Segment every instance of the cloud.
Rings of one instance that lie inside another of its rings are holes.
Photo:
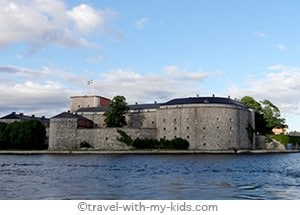
[[[129,103],[139,102],[141,103],[157,101],[166,101],[171,98],[185,96],[192,96],[201,93],[201,83],[208,75],[202,72],[193,72],[187,71],[176,66],[172,65],[173,66],[167,66],[163,68],[161,73],[157,74],[142,74],[132,70],[121,69],[117,69],[104,74],[99,79],[95,81],[95,90],[104,94],[108,97],[112,97],[116,95],[121,94],[125,96]]]
[[[34,113],[48,116],[52,116],[57,113],[62,109],[67,110],[69,105],[69,97],[73,95],[82,94],[82,89],[85,89],[87,73],[79,75],[71,72],[49,67],[44,67],[35,69],[18,67],[9,65],[0,65],[0,114],[3,115],[13,111],[19,111],[27,113]]]
[[[256,31],[254,34],[255,37],[259,37],[262,38],[266,36],[266,34],[265,33],[260,31]]]
[[[71,17],[72,20],[73,18],[74,24],[75,24],[78,31],[83,34],[87,34],[93,31],[94,29],[99,28],[103,28],[106,24],[107,19],[112,15],[115,13],[109,10],[103,11],[105,10],[96,10],[93,8],[85,4],[81,4],[81,5],[75,7],[70,11],[67,12],[67,15]]]
[[[135,24],[137,29],[139,30],[143,29],[146,25],[150,23],[150,18],[148,17],[142,17],[144,18],[139,18],[141,19],[137,20]]]
[[[285,45],[281,43],[280,43],[276,45],[277,49],[282,52],[287,51],[287,49],[286,45]]]
[[[114,12],[109,10],[99,10],[85,4],[73,7],[71,10],[67,10],[63,0],[42,1],[38,0],[18,1],[1,0],[0,3],[0,8],[2,8],[0,15],[0,37],[0,49],[15,43],[24,43],[29,45],[31,52],[47,44],[54,44],[67,47],[90,47],[93,42],[89,41],[89,34],[93,32],[104,32],[109,19],[114,16]]]
[[[258,100],[268,99],[278,106],[282,112],[283,115],[300,115],[300,99],[299,95],[300,83],[300,68],[282,65],[274,65],[268,67],[265,75],[261,78],[253,78],[250,80],[248,80],[248,84],[246,88],[242,89],[236,86],[232,86],[230,89],[230,94],[234,95],[240,98],[246,95],[252,96]]]
[[[202,93],[201,84],[208,76],[207,73],[195,71],[188,71],[175,65],[171,65],[163,67],[161,73],[157,74],[148,73],[144,74],[128,69],[117,69],[99,74],[95,73],[87,74],[88,73],[78,74],[71,71],[49,67],[35,68],[26,68],[9,65],[0,65],[0,114],[3,115],[13,111],[18,111],[35,114],[40,114],[48,116],[52,116],[63,110],[67,110],[69,106],[69,97],[76,95],[85,95],[91,91],[86,83],[90,78],[94,78],[94,90],[96,94],[111,98],[117,95],[124,95],[127,99],[128,104],[137,102],[142,103],[155,102],[153,101],[164,102],[174,97],[191,96]]]

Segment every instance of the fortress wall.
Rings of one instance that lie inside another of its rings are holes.
[[[126,116],[128,125],[121,129],[133,138],[152,138],[157,139],[164,138],[170,140],[177,137],[183,138],[189,141],[191,150],[219,150],[242,149],[255,149],[255,140],[250,141],[247,129],[249,122],[252,128],[255,128],[254,117],[254,112],[239,106],[227,104],[200,104],[163,105],[159,108],[146,110],[132,110]],[[79,146],[80,142],[86,141],[96,148],[106,150],[116,150],[129,149],[129,147],[117,140],[118,134],[117,129],[111,128],[105,128],[103,112],[93,113],[82,113],[87,118],[93,121],[97,126],[93,129],[77,129],[77,119],[51,119],[50,128],[50,136],[49,149],[71,149]]]
[[[131,111],[126,114],[126,119],[128,129],[129,128],[156,128],[156,110],[145,110],[141,111]],[[95,127],[100,128],[105,128],[105,121],[104,112],[98,112],[96,113],[92,112],[90,113],[83,113],[82,115],[87,118],[93,121],[95,125]]]
[[[77,127],[77,119],[61,119],[53,118],[55,119],[51,119],[49,131],[49,149],[52,150],[58,150],[73,149],[76,145],[76,141],[77,131],[76,133]]]
[[[157,139],[162,138],[171,139],[177,137],[181,137],[188,140],[190,143],[190,149],[207,150],[224,150],[236,148],[249,148],[249,142],[245,125],[247,125],[249,112],[245,109],[240,109],[234,106],[228,105],[204,104],[198,105],[165,106],[157,110]]]
[[[99,112],[93,113],[95,112],[91,112],[87,113],[84,113],[81,115],[93,121],[95,126],[95,127],[100,128],[105,128],[105,121],[104,112]]]
[[[59,119],[55,118],[51,119],[49,137],[49,150],[73,150],[79,147],[80,143],[84,141],[88,142],[92,146],[97,149],[106,150],[122,150],[131,149],[125,143],[121,143],[116,139],[121,135],[117,132],[117,128],[106,128],[84,129],[77,129],[77,119]],[[156,129],[140,129],[124,128],[120,128],[133,138],[156,138]]]
[[[130,111],[126,116],[127,126],[130,128],[156,128],[156,110],[145,110],[143,111]]]
[[[96,96],[72,96],[70,102],[70,111],[73,112],[79,109],[79,108],[90,107],[95,107],[100,106],[100,98]]]

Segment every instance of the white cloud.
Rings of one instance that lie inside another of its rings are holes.
[[[144,18],[139,18],[141,19],[137,20],[135,24],[137,29],[139,30],[143,29],[146,25],[150,23],[150,18],[148,17],[142,17]]]
[[[259,37],[262,38],[266,36],[266,34],[265,33],[260,31],[256,31],[254,34],[255,37]]]
[[[92,31],[96,28],[102,28],[105,26],[106,22],[106,16],[110,14],[110,12],[108,11],[95,10],[95,9],[85,4],[81,4],[81,5],[75,7],[70,11],[67,12],[67,16],[68,14],[73,20],[76,26],[76,27],[79,31],[80,32],[84,34],[90,33]]]
[[[70,96],[83,93],[82,91],[86,84],[86,74],[78,75],[68,71],[64,71],[59,69],[46,67],[35,69],[25,68],[7,65],[0,65],[0,114],[3,115],[13,111],[19,111],[27,113],[39,113],[43,115],[50,116],[59,112],[63,109],[68,109]]]
[[[230,93],[240,98],[246,95],[252,96],[258,100],[268,99],[278,106],[282,112],[283,115],[288,116],[296,115],[300,115],[300,99],[299,95],[300,83],[300,68],[282,65],[274,65],[267,68],[267,72],[264,77],[260,78],[254,78],[248,81],[248,86],[244,89],[234,86],[230,88]]]
[[[94,80],[94,90],[96,94],[111,98],[116,95],[124,95],[129,103],[146,103],[155,101],[164,102],[174,97],[193,96],[202,92],[201,83],[208,75],[202,72],[191,72],[174,65],[163,67],[161,74],[143,74],[132,70],[118,69],[104,73],[97,77],[96,74],[76,74],[71,71],[66,71],[61,69],[46,67],[35,69],[18,67],[9,65],[0,65],[0,114],[3,115],[13,111],[21,111],[27,113],[39,113],[48,116],[52,116],[62,110],[68,109],[69,103],[69,97],[75,95],[83,95],[91,92],[86,82],[91,76]]]
[[[285,45],[281,43],[277,44],[276,46],[278,50],[283,52],[286,51],[287,51],[287,49],[286,45]]]
[[[185,96],[191,96],[202,93],[201,83],[208,75],[202,72],[192,72],[184,70],[176,66],[165,66],[161,74],[143,74],[130,70],[118,69],[104,74],[99,80],[95,81],[95,89],[99,92],[104,93],[108,97],[112,97],[116,95],[121,94],[125,96],[129,103],[140,102],[166,101],[171,98]]]
[[[88,34],[95,31],[104,31],[109,18],[114,15],[114,12],[107,10],[101,10],[95,9],[90,6],[83,4],[76,6],[70,10],[67,10],[63,0],[53,0],[49,1],[33,0],[22,1],[18,0],[11,1],[7,0],[2,0],[0,3],[0,8],[2,8],[0,15],[0,42],[0,47],[4,47],[16,43],[28,43],[32,50],[37,49],[46,44],[50,43],[69,47],[86,46],[90,47],[92,43],[89,39]]]

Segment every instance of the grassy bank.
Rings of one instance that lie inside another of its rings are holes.
[[[285,145],[289,144],[287,143],[292,143],[292,144],[300,146],[300,137],[298,136],[293,136],[281,134],[277,135],[270,135],[270,137],[268,138],[274,139]]]

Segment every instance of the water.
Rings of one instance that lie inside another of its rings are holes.
[[[266,154],[264,155],[0,155],[0,199],[179,199],[207,199],[211,200],[218,199],[300,199],[300,154]]]

